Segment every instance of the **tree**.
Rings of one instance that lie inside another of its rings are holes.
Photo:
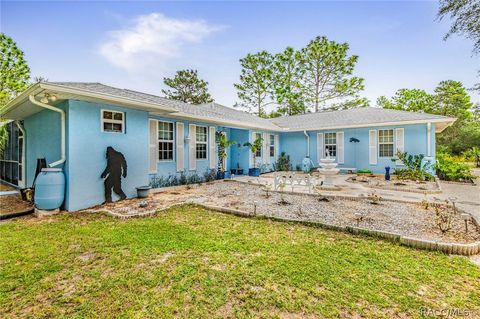
[[[341,100],[350,97],[358,98],[358,92],[364,89],[363,80],[362,78],[351,76],[358,59],[357,55],[348,56],[347,52],[350,46],[346,43],[341,44],[333,41],[329,41],[326,37],[317,37],[304,48],[300,52],[299,56],[300,62],[305,73],[302,78],[302,90],[308,107],[313,108],[316,113],[323,107],[326,101],[337,100]]]
[[[171,90],[162,90],[162,92],[167,98],[182,101],[186,103],[199,104],[213,102],[211,96],[208,91],[208,82],[198,78],[197,70],[178,70],[173,78],[164,78],[164,84],[173,89]]]
[[[406,111],[410,111],[417,112],[422,111],[427,113],[431,113],[435,103],[433,95],[429,94],[425,91],[420,89],[401,89],[396,92],[394,96],[390,99],[384,96],[380,96],[377,100],[377,105],[383,108],[390,109]]]
[[[458,118],[453,125],[447,128],[441,133],[437,135],[437,145],[454,154],[459,154],[472,147],[480,147],[480,122],[475,119],[475,109],[470,97],[466,89],[461,82],[450,80],[440,82],[434,91],[434,95],[419,89],[399,89],[391,99],[382,96],[377,99],[377,105],[384,108],[418,112],[422,112],[452,117]]]
[[[297,52],[291,47],[287,47],[284,51],[275,55],[273,67],[273,95],[275,100],[278,105],[278,109],[270,114],[273,117],[284,115],[293,115],[305,113],[306,109],[301,89],[301,79],[304,73],[304,70],[301,63],[299,63],[299,52]]]
[[[0,48],[1,52],[0,57],[0,109],[6,105],[8,101],[16,97],[21,92],[27,88],[29,84],[30,70],[24,58],[24,53],[20,50],[12,39],[3,33],[0,33]]]
[[[457,34],[465,36],[465,37],[474,41],[474,46],[473,53],[476,54],[480,53],[480,0],[440,0],[440,5],[438,13],[438,16],[440,20],[448,16],[454,21],[449,31],[444,38],[446,40],[453,34]],[[480,91],[480,83],[477,83],[473,89]]]
[[[255,54],[249,54],[245,57],[239,60],[242,68],[240,76],[240,83],[234,85],[237,90],[237,94],[241,102],[238,105],[238,106],[247,108],[250,112],[262,117],[268,116],[264,108],[268,105],[273,103],[271,99],[273,82],[272,77],[273,73],[272,69],[273,61],[272,55],[266,51],[262,51]]]

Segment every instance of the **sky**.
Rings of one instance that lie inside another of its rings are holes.
[[[266,50],[272,53],[280,52],[288,46],[299,49],[317,36],[325,36],[332,40],[350,45],[349,53],[360,56],[354,74],[365,79],[365,90],[360,94],[371,100],[372,106],[380,95],[392,96],[399,88],[420,88],[432,93],[436,85],[443,80],[459,80],[468,88],[478,82],[477,71],[480,67],[480,56],[472,56],[473,43],[463,37],[453,36],[446,41],[442,40],[452,21],[436,19],[438,1],[357,1],[277,2],[271,1],[249,2],[218,1],[214,2],[112,1],[97,2],[51,1],[0,1],[0,30],[14,39],[25,55],[33,76],[41,76],[51,81],[71,81],[94,82],[161,95],[164,77],[171,77],[179,69],[197,69],[200,77],[209,82],[209,89],[216,102],[229,106],[238,101],[233,84],[238,82],[241,68],[238,60],[249,53]],[[473,101],[480,102],[480,95],[472,93]]]

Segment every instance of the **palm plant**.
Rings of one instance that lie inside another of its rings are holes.
[[[237,143],[236,142],[232,140],[228,140],[226,135],[222,132],[217,132],[216,135],[216,140],[218,147],[218,151],[219,165],[218,169],[220,172],[224,172],[225,168],[224,161],[227,156],[227,148],[233,145]]]
[[[480,167],[480,148],[478,147],[472,147],[472,148],[468,150],[463,154],[468,158],[475,162],[476,167]]]
[[[255,169],[256,167],[256,155],[257,151],[261,149],[263,144],[263,138],[261,137],[257,137],[253,143],[247,142],[242,145],[245,146],[249,148],[252,153],[253,157],[253,165]]]

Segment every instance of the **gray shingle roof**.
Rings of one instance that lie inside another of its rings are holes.
[[[270,130],[281,130],[280,128],[267,119],[260,118],[251,114],[215,103],[211,103],[196,105],[186,103],[132,90],[116,88],[98,83],[76,82],[49,82],[49,84],[65,86],[65,87],[74,88],[96,93],[107,94],[137,100],[143,102],[156,104],[166,106],[176,110],[180,113],[173,113],[178,116],[185,115],[202,118],[208,118],[214,121],[223,122],[229,121],[238,122],[246,126],[250,126]]]
[[[276,118],[270,120],[275,124],[283,128],[290,130],[314,130],[338,127],[338,128],[356,126],[364,126],[369,125],[396,122],[431,120],[443,120],[447,121],[450,119],[443,116],[424,113],[402,111],[371,107],[357,108],[345,110],[332,111],[328,111]]]
[[[51,84],[87,91],[94,93],[107,94],[114,96],[168,107],[177,111],[174,115],[179,116],[207,119],[220,123],[228,122],[261,129],[277,131],[283,131],[316,130],[330,128],[337,128],[357,126],[364,126],[396,122],[431,120],[438,120],[448,122],[453,119],[442,116],[423,113],[409,112],[369,107],[335,111],[328,111],[268,119],[260,118],[251,114],[215,103],[194,105],[149,94],[126,89],[116,88],[99,83],[81,82],[47,82]]]

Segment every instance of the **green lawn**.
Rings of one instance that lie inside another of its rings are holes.
[[[173,209],[156,217],[123,221],[100,215],[72,214],[58,216],[48,219],[23,219],[0,224],[0,318],[25,317],[118,317],[129,318],[182,317],[186,318],[239,317],[333,318],[344,317],[391,318],[420,317],[420,307],[475,309],[480,312],[480,270],[463,257],[452,257],[438,253],[419,251],[382,241],[316,228],[261,219],[247,219],[222,214],[191,206]]]

